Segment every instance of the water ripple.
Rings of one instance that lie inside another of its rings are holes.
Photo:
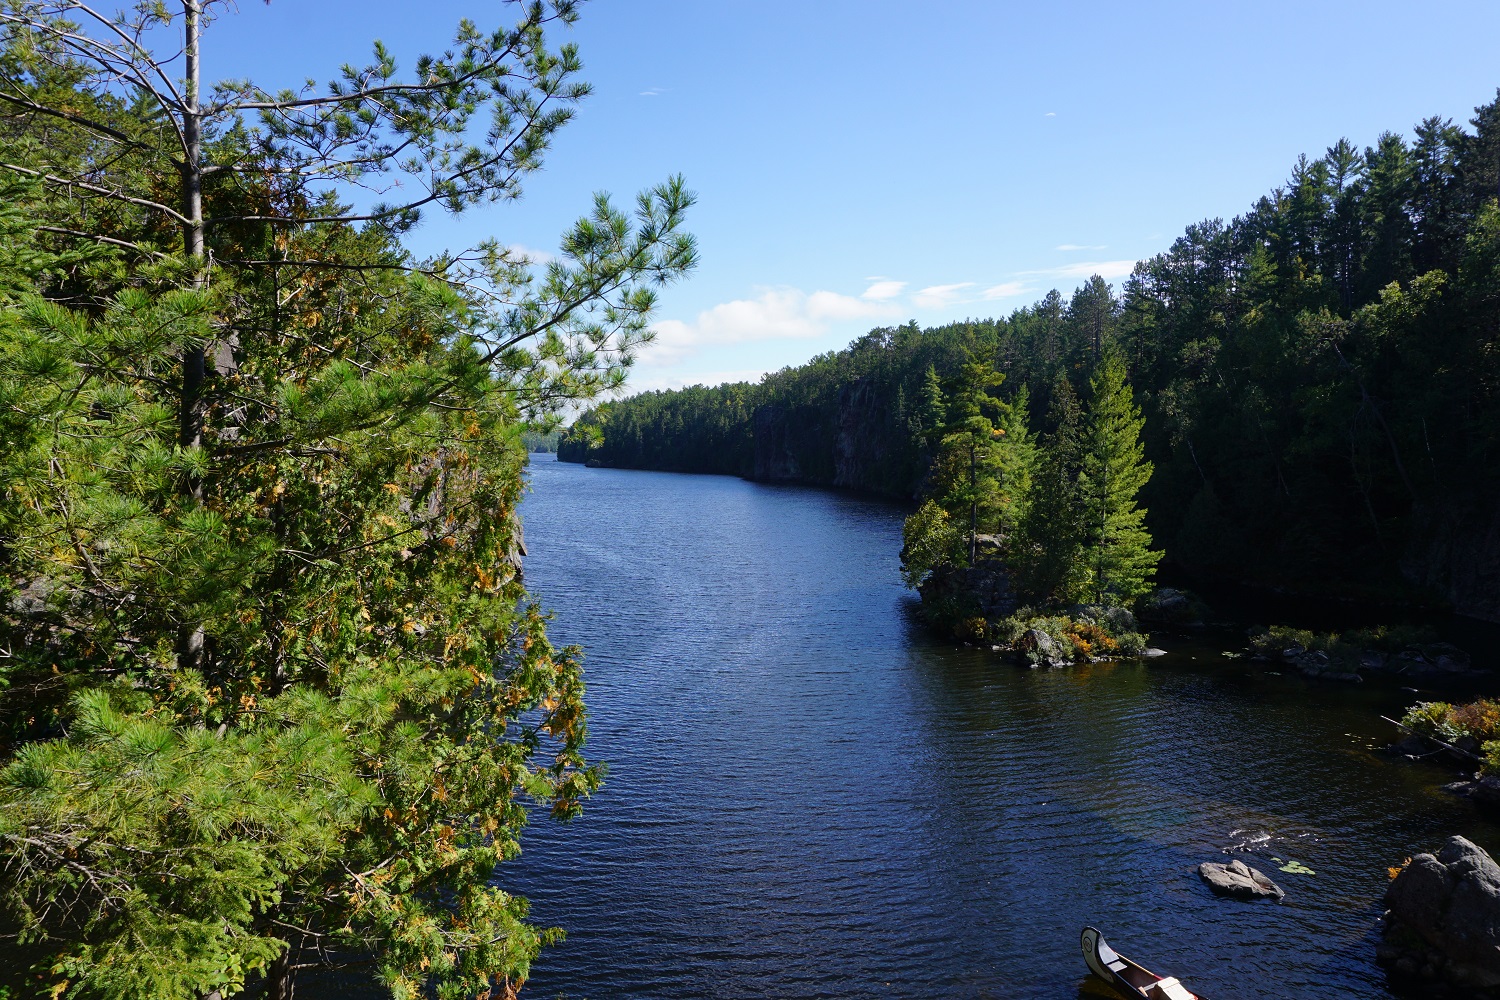
[[[586,647],[593,756],[610,763],[608,785],[570,826],[537,821],[501,883],[532,898],[534,919],[568,928],[569,940],[542,956],[529,993],[573,998],[906,997],[1077,997],[1094,995],[1075,952],[1079,926],[1094,922],[1131,956],[1177,975],[1214,1000],[1274,996],[1314,1000],[1394,996],[1372,959],[1386,867],[1456,831],[1496,847],[1500,837],[1459,801],[1430,792],[1435,776],[1368,750],[1385,736],[1376,717],[1400,708],[1399,690],[1322,689],[1221,659],[1211,641],[1159,636],[1175,653],[1164,662],[1104,664],[1064,671],[1024,671],[987,654],[930,641],[917,630],[897,573],[901,509],[844,495],[719,478],[587,469],[539,461],[526,507],[529,584],[555,613],[554,637]],[[1198,862],[1238,855],[1280,879],[1289,896],[1283,905],[1250,905],[1213,898],[1194,874]],[[1274,870],[1293,858],[1315,870],[1311,877]]]

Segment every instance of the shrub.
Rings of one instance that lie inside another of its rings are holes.
[[[1420,702],[1407,710],[1401,721],[1402,725],[1418,735],[1429,736],[1437,736],[1442,722],[1451,708],[1447,702]]]
[[[1493,741],[1500,737],[1500,702],[1482,698],[1462,706],[1441,702],[1423,702],[1412,706],[1403,718],[1402,724],[1419,735],[1436,738],[1448,742],[1466,738],[1482,742]]]
[[[989,624],[990,641],[1015,649],[1019,649],[1027,631],[1036,630],[1049,636],[1057,647],[1077,660],[1100,657],[1139,656],[1146,649],[1147,637],[1135,630],[1135,620],[1128,610],[1095,605],[1076,607],[1071,615],[1046,616],[1038,614],[1033,608],[1022,608],[1009,617]]]
[[[1500,740],[1485,741],[1481,748],[1484,759],[1480,769],[1480,774],[1486,776],[1500,774]]]

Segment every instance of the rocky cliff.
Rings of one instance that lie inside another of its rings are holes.
[[[786,481],[851,489],[907,498],[913,496],[922,461],[893,404],[871,379],[860,379],[841,387],[829,406],[786,406],[766,403],[755,410],[752,421],[754,461],[750,478],[761,481]]]

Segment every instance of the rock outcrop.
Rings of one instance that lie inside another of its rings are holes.
[[[1500,776],[1492,775],[1480,775],[1471,780],[1455,782],[1444,786],[1445,790],[1470,799],[1478,806],[1489,811],[1500,811]],[[1408,745],[1404,740],[1397,748],[1404,747]],[[1410,739],[1418,740],[1425,739],[1419,736]]]
[[[1402,974],[1444,979],[1455,985],[1473,989],[1500,989],[1500,868],[1485,851],[1463,837],[1451,837],[1436,854],[1419,854],[1411,859],[1391,883],[1386,894],[1386,938],[1377,955],[1382,962]]]
[[[1197,597],[1187,592],[1168,587],[1161,587],[1141,597],[1135,605],[1136,613],[1142,620],[1168,624],[1201,625],[1207,614],[1207,608]]]
[[[1279,900],[1286,894],[1272,880],[1257,870],[1249,867],[1237,859],[1226,864],[1207,862],[1199,865],[1198,874],[1216,894],[1249,900],[1267,898]]]
[[[752,418],[754,445],[752,478],[759,481],[800,481],[803,477],[802,468],[795,454],[789,430],[791,423],[785,410],[781,406],[765,405],[756,409]]]
[[[1421,587],[1444,598],[1456,613],[1492,621],[1500,621],[1500,513],[1492,494],[1464,498],[1451,495],[1439,501],[1419,503],[1413,507],[1408,545],[1401,561],[1401,571],[1406,578]]]
[[[1010,615],[1017,607],[1009,572],[1000,557],[998,539],[993,536],[982,535],[978,537],[976,557],[972,566],[966,567],[943,566],[933,571],[919,587],[924,611],[940,629],[962,634],[963,629],[954,627],[966,619],[975,618],[998,620]]]
[[[1016,644],[1017,651],[1033,666],[1046,667],[1060,667],[1069,665],[1072,661],[1071,657],[1047,632],[1037,629],[1028,629]]]

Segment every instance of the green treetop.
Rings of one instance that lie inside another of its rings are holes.
[[[978,534],[1008,534],[1020,518],[1028,490],[1034,450],[1025,426],[1025,397],[1007,402],[993,393],[1004,381],[991,362],[970,354],[945,405],[932,370],[928,372],[933,414],[941,407],[948,417],[934,457],[929,490],[936,507],[918,512],[907,526],[907,578],[916,582],[939,563],[975,560]],[[963,539],[958,551],[953,551],[957,539]],[[966,530],[961,536],[957,528],[961,523]]]
[[[1125,603],[1146,592],[1162,553],[1151,549],[1151,537],[1144,525],[1146,511],[1137,504],[1138,495],[1150,478],[1153,467],[1145,458],[1140,437],[1144,422],[1127,382],[1124,358],[1116,351],[1106,351],[1091,376],[1089,405],[1078,436],[1079,458],[1076,504],[1081,531],[1082,567],[1087,573],[1085,588],[1090,599],[1097,603]]]

